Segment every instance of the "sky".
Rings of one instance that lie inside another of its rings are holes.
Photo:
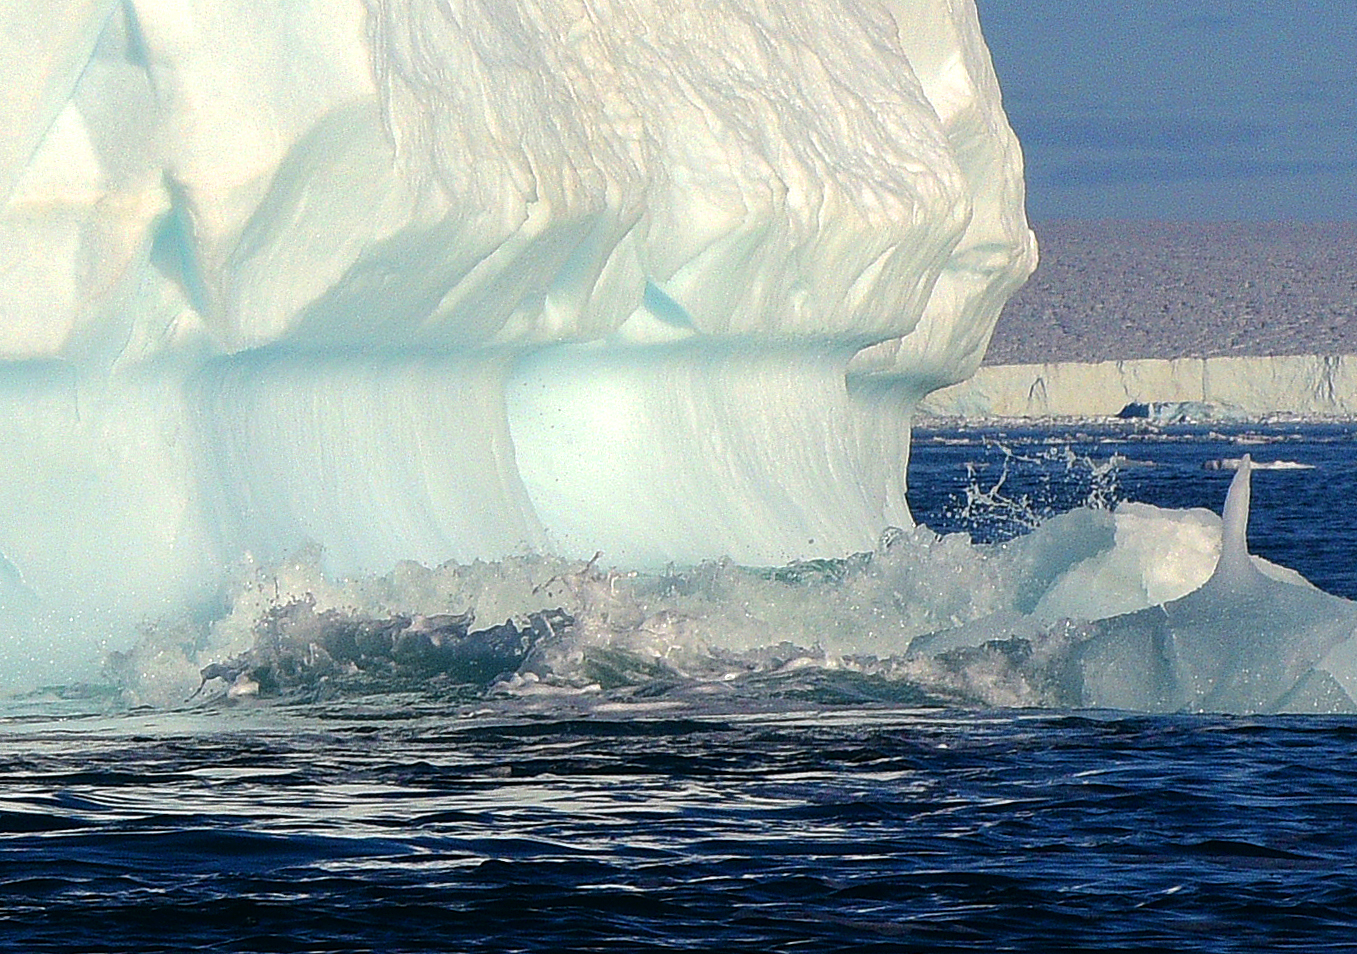
[[[1169,0],[977,0],[983,30],[993,57],[1009,119],[1025,149],[1029,217],[1036,221],[1056,219],[1277,220],[1357,220],[1357,0],[1295,0],[1291,2]]]

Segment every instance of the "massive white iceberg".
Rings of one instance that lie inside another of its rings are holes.
[[[214,602],[232,568],[318,546],[336,574],[535,551],[592,554],[633,567],[724,556],[756,564],[865,548],[886,524],[908,525],[905,482],[909,407],[928,390],[965,378],[978,365],[1001,304],[1035,267],[1035,245],[1024,220],[1021,166],[971,0],[789,0],[744,4],[625,1],[332,0],[254,5],[231,0],[57,0],[0,5],[0,190],[0,618],[0,665],[38,678],[123,637],[126,622]]]

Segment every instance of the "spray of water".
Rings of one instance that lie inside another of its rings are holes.
[[[1080,506],[1109,511],[1122,501],[1117,476],[1128,459],[1117,454],[1101,459],[1077,452],[1068,442],[1049,446],[1035,453],[1022,453],[999,439],[984,437],[985,462],[966,461],[967,485],[946,510],[949,517],[979,540],[1002,541],[1033,530],[1057,514]],[[1035,488],[1012,492],[1008,486],[1014,473],[1036,474]]]

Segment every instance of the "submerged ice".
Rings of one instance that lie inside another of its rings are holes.
[[[622,566],[723,558],[760,565],[865,550],[887,524],[909,525],[904,483],[909,406],[928,390],[965,378],[978,364],[1001,304],[1033,268],[1036,250],[1023,218],[1021,164],[971,2],[697,4],[342,0],[271,7],[195,0],[58,0],[38,14],[14,6],[0,35],[0,64],[11,81],[0,105],[0,406],[0,660],[8,682],[54,678],[124,642],[134,622],[188,609],[211,615],[238,569],[319,546],[331,574],[380,573],[407,558],[431,565],[537,551],[584,558],[600,547]]]

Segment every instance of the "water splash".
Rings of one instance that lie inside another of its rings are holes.
[[[1003,441],[986,436],[982,442],[987,458],[999,453],[998,474],[992,474],[995,464],[991,461],[966,461],[967,486],[946,510],[947,516],[980,540],[1001,541],[1033,530],[1057,514],[1079,506],[1107,510],[1113,509],[1121,500],[1118,476],[1121,468],[1127,465],[1129,459],[1117,453],[1101,459],[1077,451],[1066,441],[1032,453],[1022,453]],[[1035,489],[1010,494],[1007,485],[1012,475],[1018,471],[1038,474]]]

